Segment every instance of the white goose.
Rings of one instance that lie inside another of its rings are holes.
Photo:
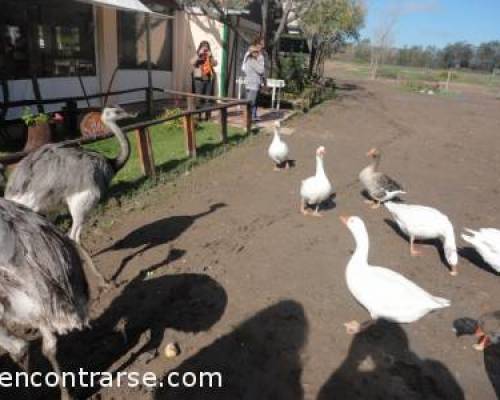
[[[346,225],[353,235],[356,243],[356,248],[346,268],[346,279],[348,288],[357,301],[368,310],[372,319],[361,324],[355,320],[344,324],[349,334],[354,334],[366,328],[380,318],[399,323],[410,323],[418,320],[431,311],[450,306],[450,300],[433,296],[400,274],[384,267],[372,266],[368,264],[369,238],[364,222],[358,217],[341,217],[342,222]]]
[[[359,179],[369,195],[374,201],[369,200],[366,202],[372,204],[372,208],[376,208],[380,207],[380,204],[386,201],[393,199],[398,196],[406,193],[403,189],[401,185],[389,176],[378,171],[378,167],[381,159],[381,154],[379,150],[373,148],[365,155],[373,159],[372,163],[362,170],[359,175]]]
[[[465,229],[469,234],[462,234],[462,238],[467,242],[470,243],[481,256],[485,262],[489,264],[495,271],[500,273],[500,230],[492,228],[483,228],[478,231],[476,231],[469,229]]]
[[[277,171],[279,170],[279,165],[286,163],[286,168],[289,168],[288,158],[289,150],[288,145],[281,139],[280,134],[280,123],[278,120],[275,124],[274,133],[273,139],[268,149],[268,155],[274,162],[276,164],[274,169]]]
[[[450,274],[454,276],[458,273],[456,267],[458,263],[458,257],[453,226],[448,217],[436,209],[430,207],[391,202],[387,202],[384,204],[403,233],[409,237],[410,245],[410,252],[413,256],[421,254],[415,249],[414,240],[422,240],[437,239],[442,240],[445,258],[451,268]]]
[[[316,151],[316,174],[302,181],[300,190],[301,200],[301,212],[305,215],[307,215],[306,205],[316,205],[313,215],[316,216],[321,216],[319,209],[321,203],[329,198],[333,192],[333,188],[325,173],[324,168],[323,158],[326,151],[324,147],[320,146]]]

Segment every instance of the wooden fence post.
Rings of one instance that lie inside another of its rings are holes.
[[[250,103],[246,103],[244,119],[245,121],[246,134],[250,134],[252,130],[252,110],[251,105]]]
[[[221,140],[225,145],[228,141],[228,112],[227,108],[222,108],[220,111],[220,115],[221,135]]]
[[[140,162],[143,174],[151,178],[156,179],[156,171],[155,167],[153,151],[151,139],[150,132],[148,128],[143,128],[136,130],[137,142],[139,157]]]
[[[196,99],[193,97],[187,97],[187,107],[188,111],[192,111],[194,112],[183,117],[186,152],[187,156],[196,158],[196,140],[195,123],[193,115],[196,108]]]
[[[184,128],[185,140],[186,150],[186,154],[190,157],[196,158],[196,138],[194,129],[193,118],[193,114],[183,116]]]

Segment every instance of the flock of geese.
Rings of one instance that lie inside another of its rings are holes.
[[[91,258],[79,244],[82,226],[89,213],[106,193],[114,176],[130,156],[130,143],[116,121],[135,116],[118,107],[108,107],[103,110],[101,120],[114,133],[121,149],[115,158],[109,159],[100,154],[62,143],[44,145],[24,158],[9,177],[4,198],[0,198],[0,345],[15,360],[22,360],[26,355],[30,339],[23,337],[14,327],[32,328],[42,337],[42,350],[57,373],[61,372],[56,356],[58,335],[88,326],[89,285],[84,270],[89,268],[98,277],[102,287],[108,284],[93,264]],[[348,333],[357,334],[379,318],[401,323],[412,323],[430,312],[451,305],[449,300],[432,295],[402,275],[384,267],[373,266],[368,263],[369,239],[365,224],[359,216],[340,217],[354,237],[356,248],[347,266],[346,273],[347,286],[356,300],[368,310],[371,320],[362,323],[352,321],[345,324]],[[380,151],[373,149],[366,154],[373,162],[361,171],[359,178],[370,198],[371,207],[378,208],[383,204],[404,234],[408,236],[411,255],[418,255],[414,240],[438,239],[442,242],[445,257],[453,275],[457,274],[458,255],[453,226],[448,217],[434,208],[393,201],[405,193],[401,185],[378,170],[381,157]],[[320,206],[332,196],[334,189],[325,172],[324,165],[325,148],[321,145],[316,151],[316,174],[303,180],[300,187],[301,211],[304,215],[321,216]],[[480,338],[475,348],[482,350],[487,344],[500,342],[500,311],[482,315],[479,319],[463,318],[455,320],[453,325],[457,335],[474,334]],[[475,231],[468,229],[461,237],[473,246],[486,262],[496,271],[500,273],[500,230],[489,228]],[[278,170],[290,165],[288,145],[281,139],[279,122],[267,152]],[[62,204],[67,205],[73,221],[69,237],[64,235],[40,213],[45,213]],[[70,398],[67,388],[61,387],[62,399]]]
[[[340,217],[354,237],[356,248],[346,268],[346,280],[348,288],[352,295],[370,314],[371,319],[362,323],[355,321],[344,323],[347,333],[355,334],[365,329],[380,318],[399,323],[410,323],[418,320],[430,312],[450,306],[451,302],[447,299],[433,295],[402,275],[388,268],[370,265],[368,261],[369,238],[365,223],[358,216]],[[367,202],[375,209],[383,204],[394,220],[401,231],[408,237],[412,257],[421,254],[415,246],[415,240],[440,240],[446,260],[450,267],[452,277],[457,275],[458,254],[453,225],[448,217],[435,208],[419,205],[407,204],[397,200],[406,193],[400,184],[389,176],[379,171],[381,153],[376,149],[371,149],[366,155],[372,159],[371,163],[360,172],[359,180],[370,198]],[[335,191],[324,170],[325,147],[321,146],[316,150],[316,174],[302,181],[300,189],[301,203],[300,211],[305,215],[320,216],[319,210],[322,203],[329,199]],[[477,350],[483,350],[487,344],[500,342],[500,312],[483,314],[478,320],[463,318],[454,321],[454,330],[457,335],[474,334],[479,337],[479,343],[474,346]],[[500,272],[500,230],[489,228],[474,231],[469,228],[461,237],[474,247],[481,256],[495,271]],[[288,164],[289,148],[280,136],[280,124],[276,122],[273,138],[268,150],[269,156],[275,164],[275,169]],[[310,212],[308,207],[312,207],[314,211]]]

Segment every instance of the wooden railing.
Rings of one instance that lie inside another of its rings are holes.
[[[184,143],[187,156],[192,157],[196,157],[196,127],[194,115],[199,114],[216,112],[220,112],[221,142],[225,144],[228,140],[228,109],[240,106],[244,106],[244,127],[247,134],[251,134],[251,112],[250,103],[245,100],[241,100],[212,96],[206,96],[169,90],[155,90],[178,97],[185,97],[187,100],[187,109],[168,117],[143,121],[122,127],[122,130],[127,134],[135,132],[137,139],[138,152],[143,174],[149,177],[156,178],[156,171],[153,154],[153,144],[151,139],[150,130],[152,126],[163,124],[166,122],[183,118]],[[66,145],[80,145],[92,143],[113,137],[112,133],[97,137],[83,137],[62,142]],[[28,154],[27,152],[16,152],[0,158],[0,163],[5,166],[15,164]],[[213,101],[215,104],[199,108],[196,107],[196,99],[204,99]],[[112,92],[111,95],[119,92]]]

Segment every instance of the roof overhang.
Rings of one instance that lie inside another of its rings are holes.
[[[139,0],[76,0],[78,1],[87,3],[91,3],[99,6],[112,8],[119,9],[127,11],[132,11],[144,13],[152,13],[152,11]]]

